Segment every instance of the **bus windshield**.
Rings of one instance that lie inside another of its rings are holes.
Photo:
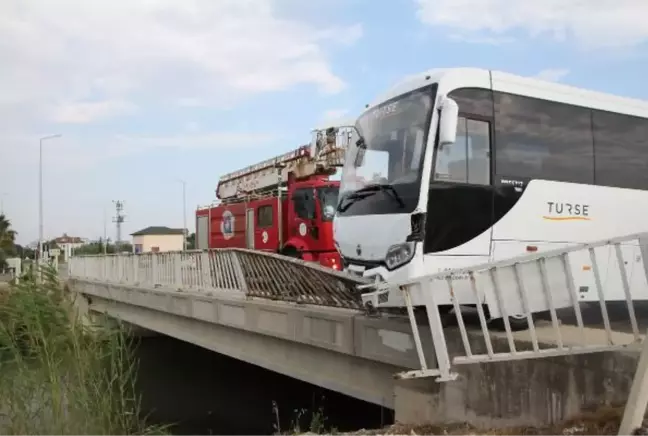
[[[355,215],[411,212],[415,208],[418,198],[421,170],[429,126],[429,121],[433,108],[436,85],[412,92],[386,102],[366,113],[359,119],[356,125],[359,140],[349,148],[343,170],[340,192],[341,200],[337,212],[341,215]],[[394,196],[400,200],[393,201]],[[373,189],[376,185],[381,189]]]

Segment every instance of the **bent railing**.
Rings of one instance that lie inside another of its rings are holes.
[[[421,369],[398,373],[398,378],[417,378],[434,376],[439,381],[455,380],[456,374],[453,369],[455,365],[546,357],[607,351],[638,347],[641,341],[633,299],[647,300],[648,294],[648,234],[637,234],[522,256],[500,261],[446,271],[401,282],[384,282],[359,286],[366,292],[363,297],[369,301],[384,301],[388,293],[402,294],[408,314]],[[581,305],[582,299],[574,278],[575,271],[587,275],[596,293],[599,314],[593,322],[597,328],[587,328]],[[444,331],[444,320],[439,307],[450,304],[461,336],[461,347],[449,350]],[[465,317],[459,296],[463,295],[463,301],[477,301],[475,309],[481,331],[482,343],[475,343],[474,334],[469,338]],[[412,301],[423,302],[433,353],[426,353]],[[631,334],[617,333],[611,326],[609,294],[616,294],[612,300],[622,304],[627,312],[614,322],[624,323]],[[509,318],[513,314],[526,319],[528,330],[514,332]],[[503,328],[502,332],[492,331],[492,322],[500,322]],[[430,366],[425,354],[434,356],[437,364]],[[566,317],[573,317],[572,326],[560,321]],[[471,299],[466,298],[466,292],[472,293]]]
[[[213,249],[198,251],[100,255],[72,257],[69,262],[70,277],[117,284],[172,288],[182,290],[244,292],[247,296],[336,307],[360,309],[362,305],[356,286],[367,282],[320,265],[272,253],[243,249]]]

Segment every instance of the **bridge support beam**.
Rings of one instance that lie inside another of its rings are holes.
[[[437,383],[433,379],[396,381],[392,376],[405,368],[416,369],[418,362],[408,320],[395,317],[369,318],[356,311],[336,309],[250,298],[241,292],[206,292],[196,289],[184,291],[140,286],[124,286],[77,279],[70,281],[72,288],[89,298],[89,310],[107,315],[297,379],[395,410],[397,421],[410,424],[464,422],[483,427],[518,425],[547,425],[573,416],[591,405],[624,403],[635,371],[637,356],[633,353],[612,352],[527,360],[465,365],[458,367],[459,377],[456,381]],[[445,332],[450,354],[455,356],[463,344],[457,329],[448,328]],[[484,353],[484,340],[479,332],[470,331],[470,340],[473,353]],[[432,350],[430,334],[422,336],[424,350]],[[499,336],[493,347],[507,346],[506,338]],[[521,338],[516,344],[520,350],[531,345]],[[428,356],[428,363],[434,362],[434,356]]]
[[[90,311],[100,313],[158,332],[267,369],[360,399],[389,408],[393,408],[393,374],[402,368],[369,360],[357,358],[321,348],[251,332],[246,330],[209,323],[196,319],[164,313],[157,310],[140,307],[92,296],[92,301],[89,307]]]
[[[72,292],[73,306],[82,323],[87,326],[92,328],[97,326],[110,328],[118,325],[120,320],[97,311],[91,308],[91,304],[92,298],[77,292]],[[144,328],[136,324],[121,321],[122,327],[124,327],[127,333],[132,336],[141,338],[154,337],[161,335],[158,332]]]

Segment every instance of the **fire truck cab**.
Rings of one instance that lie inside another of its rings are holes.
[[[308,146],[304,145],[290,152],[222,176],[216,189],[217,203],[196,209],[196,241],[198,249],[211,248],[244,248],[274,252],[315,262],[334,269],[341,269],[341,260],[334,244],[332,223],[338,199],[339,181],[329,179],[344,162],[344,150],[334,138],[326,138],[325,134]]]

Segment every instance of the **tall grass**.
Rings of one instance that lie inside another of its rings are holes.
[[[13,284],[0,297],[0,434],[130,434],[161,433],[161,429],[146,426],[141,416],[134,388],[136,368],[132,344],[122,328],[89,327],[76,313],[71,294],[60,284],[53,268],[43,268],[43,284],[37,284],[31,275],[24,277],[19,284]]]

